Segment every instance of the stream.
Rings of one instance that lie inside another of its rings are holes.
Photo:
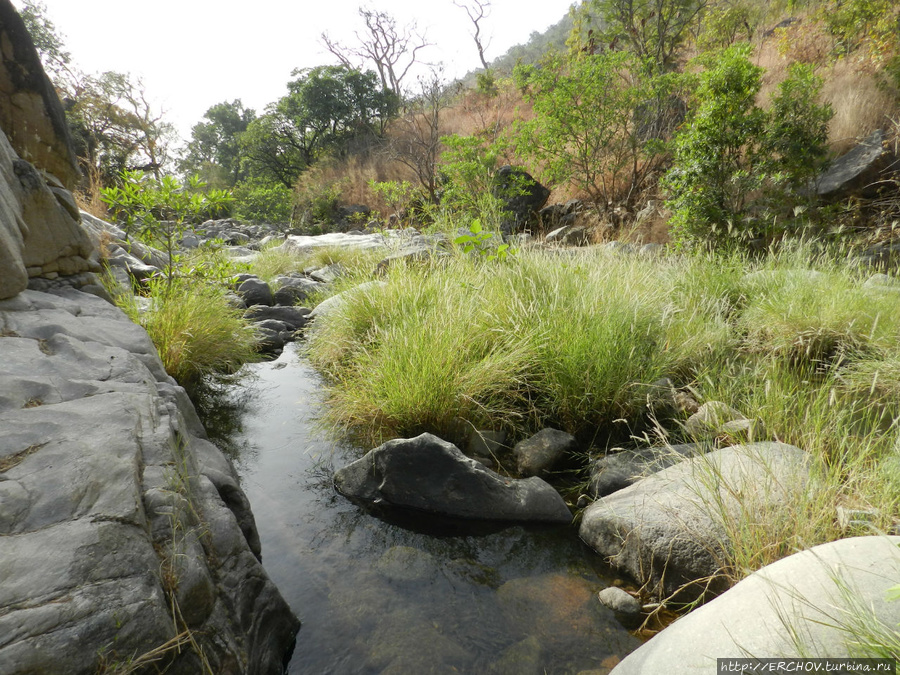
[[[320,378],[292,343],[276,361],[250,365],[252,373],[230,394],[237,408],[227,443],[252,506],[261,538],[264,567],[302,622],[288,673],[312,675],[456,673],[517,675],[605,673],[639,644],[596,599],[596,592],[613,581],[609,569],[578,539],[574,528],[463,524],[418,517],[387,520],[370,514],[333,491],[332,471],[361,456],[362,450],[331,441],[314,423],[322,406]]]

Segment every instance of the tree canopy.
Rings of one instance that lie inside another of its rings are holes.
[[[251,122],[241,137],[241,146],[253,173],[291,187],[301,172],[325,153],[341,154],[352,140],[361,137],[382,135],[387,121],[399,110],[399,99],[393,92],[380,86],[377,76],[371,71],[362,71],[342,66],[323,66],[293,71],[295,79],[288,83],[288,94],[269,106],[264,114]]]

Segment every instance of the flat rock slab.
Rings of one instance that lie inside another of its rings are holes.
[[[369,503],[407,508],[452,517],[481,520],[569,523],[572,517],[564,501],[552,486],[539,478],[517,479],[505,478],[464,455],[456,446],[433,435],[426,433],[414,438],[392,440],[374,449],[358,460],[336,472],[334,482],[338,491],[347,497]]]
[[[351,235],[344,233],[328,233],[321,235],[312,236],[298,235],[289,235],[286,240],[279,248],[285,251],[300,254],[307,253],[318,248],[340,247],[365,250],[390,248],[395,237],[384,234]]]
[[[853,615],[871,630],[896,631],[900,620],[900,602],[887,602],[886,593],[900,578],[900,537],[880,537],[871,536],[845,539],[821,545],[775,562],[754,573],[717,598],[675,622],[623,660],[613,671],[613,675],[635,675],[647,673],[717,674],[716,658],[745,658],[750,655],[763,658],[797,657],[800,653],[816,657],[845,658],[852,654],[852,633],[846,630]]]
[[[685,599],[700,592],[703,585],[691,589],[692,583],[719,573],[728,556],[729,544],[722,518],[761,518],[779,509],[792,497],[803,491],[807,477],[806,454],[798,448],[780,443],[767,442],[729,447],[678,463],[598,500],[585,510],[579,532],[582,539],[616,567],[626,572],[641,584],[647,584],[651,593],[665,598],[682,589]]]

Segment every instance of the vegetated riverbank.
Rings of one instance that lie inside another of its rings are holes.
[[[576,434],[583,451],[582,465],[619,450],[699,440],[696,435],[720,447],[765,438],[801,447],[808,460],[812,478],[781,507],[762,514],[746,512],[738,519],[720,513],[730,545],[720,571],[731,583],[789,553],[850,534],[837,516],[838,508],[863,512],[871,528],[888,532],[900,514],[900,461],[897,450],[900,382],[900,294],[893,279],[857,269],[838,256],[815,255],[808,246],[756,260],[735,256],[687,255],[651,258],[610,253],[610,249],[524,251],[502,263],[464,255],[424,264],[392,266],[378,283],[344,295],[338,306],[316,320],[309,338],[310,359],[329,377],[329,421],[369,444],[428,431],[464,445],[466,428],[507,431],[507,446],[548,425]],[[675,398],[722,402],[758,423],[704,429],[684,426],[689,413],[658,398],[671,387]],[[500,450],[500,471],[515,472]]]
[[[721,536],[708,583],[719,590],[779,558],[821,542],[870,531],[891,531],[897,518],[896,395],[899,298],[891,276],[867,273],[844,256],[814,254],[812,247],[784,246],[780,254],[753,258],[736,255],[638,253],[619,243],[576,249],[537,246],[497,259],[475,250],[468,254],[438,235],[430,248],[405,258],[382,249],[364,253],[350,247],[309,252],[284,245],[248,257],[244,271],[272,280],[272,289],[314,278],[328,279],[302,301],[317,310],[307,335],[309,355],[329,380],[326,416],[332,426],[368,447],[382,440],[430,431],[455,442],[508,476],[516,475],[511,445],[549,425],[575,433],[579,444],[549,477],[576,508],[604,502],[612,465],[617,492],[637,475],[657,471],[684,457],[748,441],[777,440],[760,448],[785,454],[805,467],[802,479],[793,484],[776,475],[782,494],[775,502],[745,498],[742,487],[728,482],[717,453],[703,467],[709,482],[726,484],[726,494],[709,492],[701,509]],[[640,583],[649,582],[640,599],[661,599],[670,589],[625,564],[621,566]],[[507,433],[499,446],[477,446],[480,437],[495,438],[496,432]],[[596,533],[584,519],[580,534],[594,546]],[[765,478],[779,464],[763,465]],[[618,555],[598,547],[603,557]]]

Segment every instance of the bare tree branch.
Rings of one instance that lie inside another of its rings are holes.
[[[472,22],[474,29],[472,36],[475,42],[479,57],[483,67],[486,71],[490,69],[485,56],[485,51],[490,45],[490,39],[486,45],[482,40],[481,31],[481,21],[489,16],[490,10],[490,0],[473,0],[465,2],[454,0],[454,5],[464,10]]]
[[[344,66],[358,68],[367,62],[373,63],[384,88],[392,91],[399,97],[403,96],[402,84],[410,69],[418,60],[418,52],[431,45],[424,33],[419,33],[415,22],[399,28],[396,19],[385,12],[362,8],[358,10],[365,23],[366,29],[363,33],[355,32],[359,44],[352,47],[340,44],[323,33],[321,37],[324,45]]]

